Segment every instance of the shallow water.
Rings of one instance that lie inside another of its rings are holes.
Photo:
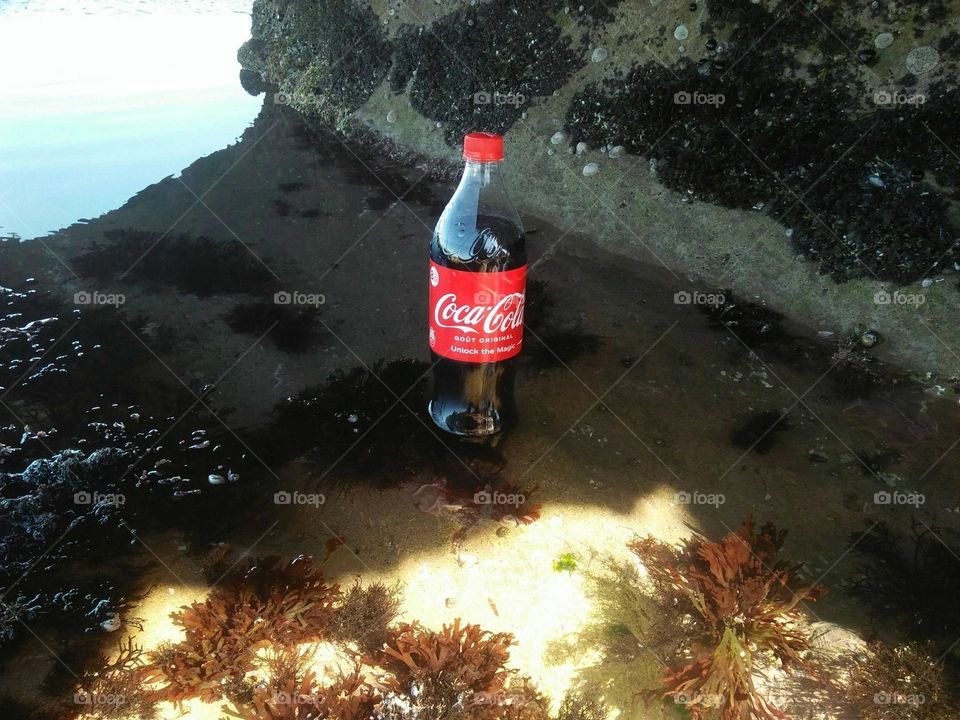
[[[423,168],[309,125],[268,95],[256,120],[240,139],[166,178],[145,161],[152,183],[114,211],[32,242],[0,244],[0,278],[5,300],[0,371],[0,472],[20,473],[30,461],[70,449],[119,448],[120,458],[67,469],[66,480],[40,466],[24,485],[5,480],[3,498],[29,497],[31,483],[52,489],[37,504],[5,505],[10,554],[3,578],[5,604],[23,596],[10,630],[0,694],[50,709],[86,666],[81,649],[117,638],[101,625],[115,611],[147,649],[177,634],[167,614],[207,592],[200,566],[213,543],[227,542],[242,554],[327,557],[326,574],[346,586],[354,575],[406,583],[404,613],[433,627],[460,617],[518,635],[514,661],[556,701],[578,676],[608,681],[623,713],[633,713],[629,672],[592,665],[576,645],[591,606],[582,574],[555,571],[556,558],[571,553],[585,569],[596,553],[617,554],[635,533],[673,540],[687,534],[687,523],[716,538],[751,515],[789,529],[784,555],[807,564],[803,576],[833,590],[809,612],[861,634],[897,637],[905,629],[853,598],[847,588],[865,559],[856,549],[880,520],[901,533],[922,522],[946,545],[957,548],[956,448],[960,427],[956,389],[947,383],[882,366],[857,344],[782,320],[762,307],[705,286],[598,248],[588,237],[527,216],[532,281],[526,355],[518,383],[521,424],[491,446],[466,445],[441,437],[424,412],[427,367],[425,272],[430,230],[452,188]],[[74,492],[123,495],[123,504],[97,513]],[[485,488],[523,499],[501,508],[473,502]],[[935,631],[939,651],[949,654],[956,626]],[[190,717],[216,716],[216,705],[195,706]],[[97,197],[71,219],[100,212]],[[39,520],[45,507],[57,518],[44,526]],[[69,161],[83,174],[87,155]],[[26,527],[11,530],[14,509]],[[70,602],[56,595],[77,588]]]
[[[236,48],[249,36],[249,2],[131,2],[97,3],[18,2],[0,3],[0,42],[19,70],[4,74],[0,86],[5,101],[0,109],[0,134],[4,147],[4,162],[0,168],[0,234],[27,238],[49,233],[80,218],[96,216],[121,204],[127,197],[160,178],[178,173],[186,164],[235,140],[256,114],[259,103],[239,87]]]

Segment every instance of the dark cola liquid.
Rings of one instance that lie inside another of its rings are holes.
[[[514,394],[514,380],[518,356],[501,361],[473,363],[454,360],[431,353],[434,363],[434,386],[429,411],[436,424],[451,433],[464,436],[485,436],[494,434],[515,423],[518,414]],[[523,267],[527,263],[525,240],[522,229],[513,222],[499,217],[479,215],[476,221],[476,230],[466,232],[452,223],[434,233],[431,245],[431,259],[439,265],[457,270],[475,272],[502,272]]]

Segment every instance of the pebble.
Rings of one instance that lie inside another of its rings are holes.
[[[608,154],[610,158],[614,159],[622,157],[626,154],[626,148],[621,145],[617,145],[610,149]]]
[[[877,477],[889,487],[894,488],[902,484],[901,478],[897,474],[881,472],[877,474]]]
[[[597,63],[601,62],[608,57],[608,50],[602,47],[598,47],[593,50],[591,57],[592,62]]]
[[[226,479],[222,475],[216,474],[208,474],[208,480],[209,484],[214,485],[221,485],[225,483]]]
[[[568,135],[563,131],[558,131],[551,136],[550,140],[551,144],[555,145],[559,145],[565,143],[568,139]]]
[[[582,173],[584,177],[590,177],[595,175],[599,172],[600,168],[597,163],[587,163],[583,168]]]
[[[553,148],[549,148],[547,151],[547,155],[550,156],[551,156],[555,155],[555,151]]]
[[[861,50],[857,53],[857,57],[859,61],[866,64],[870,64],[874,63],[877,59],[877,55],[874,49],[870,48]]]
[[[588,151],[588,146],[586,142],[580,141],[582,142],[577,143],[576,148],[576,153],[578,156],[583,155]]]
[[[688,38],[689,34],[688,30],[686,26],[682,25],[678,25],[674,31],[674,36],[678,41],[682,41]]]
[[[100,623],[102,629],[108,632],[114,632],[120,629],[122,622],[118,613],[112,613],[107,618],[107,619]]]
[[[876,49],[881,50],[888,48],[894,42],[894,37],[892,33],[888,32],[884,32],[877,35],[874,41],[874,45]]]
[[[936,67],[940,60],[940,55],[937,50],[930,46],[923,46],[912,49],[908,54],[905,62],[907,70],[911,73],[917,75],[928,73]]]
[[[829,456],[824,451],[817,449],[811,449],[808,454],[812,462],[823,463],[829,461]]]
[[[921,283],[922,288],[927,288],[931,287],[934,283],[934,280],[930,278],[924,278]]]
[[[396,122],[397,114],[395,110],[390,110],[386,116],[386,121],[391,124]]]
[[[860,340],[861,345],[866,348],[870,348],[876,345],[879,341],[879,334],[872,330],[868,330],[861,335]]]

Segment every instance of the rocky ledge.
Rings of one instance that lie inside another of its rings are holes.
[[[506,133],[514,197],[522,210],[598,239],[611,249],[663,265],[683,292],[693,278],[757,298],[824,333],[864,335],[881,353],[909,366],[949,376],[960,373],[960,330],[957,323],[960,236],[956,206],[960,176],[960,103],[954,80],[960,55],[960,21],[941,1],[877,0],[867,5],[850,0],[818,4],[740,0],[681,2],[665,0],[613,0],[577,5],[557,0],[358,2],[354,0],[254,0],[252,38],[238,51],[245,87],[344,130],[362,127],[421,157],[456,163],[461,134],[475,128]]]

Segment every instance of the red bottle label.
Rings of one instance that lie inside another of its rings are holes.
[[[513,357],[521,351],[522,342],[526,273],[527,267],[501,272],[470,272],[445,268],[431,261],[429,270],[430,304],[429,344],[432,351],[443,357],[473,363],[495,362]]]

